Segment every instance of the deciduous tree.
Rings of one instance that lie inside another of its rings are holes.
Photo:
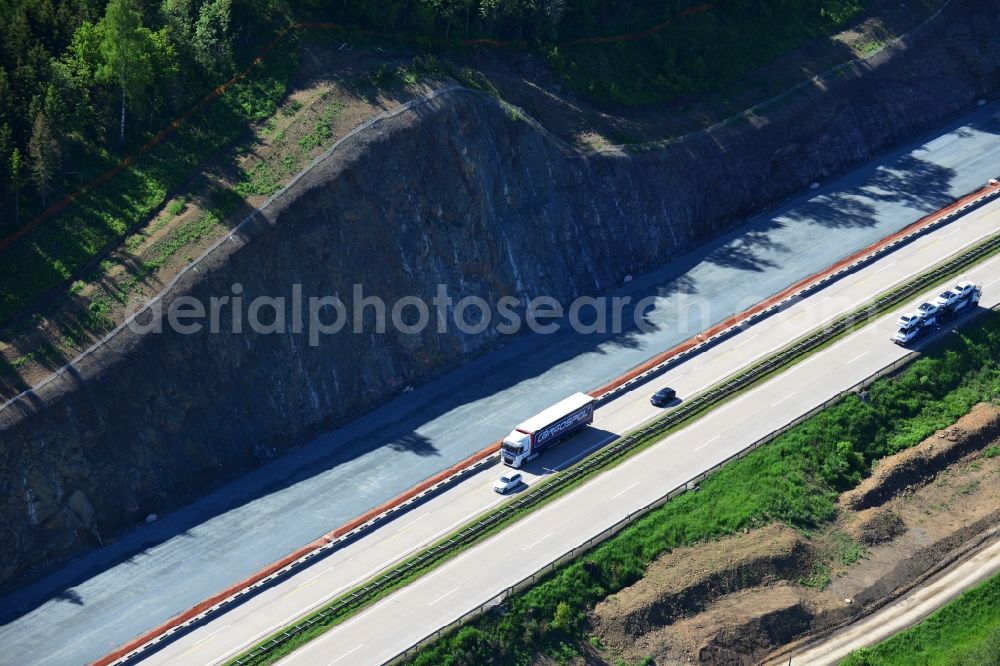
[[[120,119],[120,140],[124,142],[126,123],[126,110],[130,100],[134,104],[140,105],[154,80],[165,70],[175,68],[173,50],[165,29],[155,33],[142,25],[140,14],[134,0],[110,0],[105,15],[98,26],[101,38],[99,46],[101,61],[95,72],[99,81],[120,87],[121,96]]]
[[[193,42],[199,62],[210,72],[229,73],[233,70],[233,54],[231,30],[231,0],[210,0],[201,7],[194,31]]]

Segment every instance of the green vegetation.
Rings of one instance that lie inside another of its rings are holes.
[[[610,459],[590,472],[578,475],[548,495],[542,503],[520,508],[513,508],[502,505],[489,514],[490,518],[499,517],[489,529],[480,532],[475,540],[466,541],[458,548],[449,549],[439,556],[428,556],[428,552],[457,537],[470,525],[484,520],[487,516],[479,516],[432,544],[420,555],[421,563],[410,568],[373,594],[367,594],[364,589],[368,582],[346,593],[306,619],[308,626],[298,631],[289,639],[284,639],[287,627],[264,639],[260,645],[278,639],[280,645],[255,657],[252,663],[265,664],[274,662],[355,613],[455,556],[472,545],[488,537],[543,505],[565,495],[596,474],[658,442],[668,435],[721,403],[712,403],[686,414],[684,418],[663,431],[640,440],[622,456]],[[832,343],[832,339],[795,358],[785,366],[773,369],[756,378],[757,382],[764,381]],[[993,253],[979,254],[982,249],[992,247],[993,241],[989,239],[970,249],[968,257],[976,256],[981,260]],[[824,587],[829,583],[821,569],[807,577],[815,586]],[[855,555],[839,546],[832,555],[828,554],[826,561],[831,562],[838,558],[849,559]],[[915,284],[923,284],[928,275],[937,274],[939,279],[943,276],[938,273],[939,266],[935,266],[915,280]],[[356,595],[362,594],[363,601],[360,606],[353,604],[342,606],[338,603]],[[862,321],[850,315],[846,318],[853,323],[841,335],[863,325]],[[901,296],[894,301],[881,301],[882,311],[899,303]],[[544,480],[541,485],[558,482],[561,475]],[[963,263],[952,265],[952,270],[958,270],[971,264]],[[745,387],[725,399],[731,400],[749,388]],[[870,304],[865,304],[857,312],[866,312]],[[369,580],[378,580],[382,574],[378,574]],[[253,650],[241,656],[246,659]]]
[[[916,362],[896,378],[880,380],[871,386],[867,403],[852,395],[744,458],[725,467],[702,484],[700,492],[684,494],[641,519],[595,549],[509,601],[504,616],[487,615],[426,648],[413,659],[413,664],[530,664],[539,651],[554,655],[585,639],[580,625],[585,612],[596,602],[641,578],[647,564],[663,551],[777,521],[810,531],[829,523],[835,515],[835,500],[839,492],[855,486],[870,470],[874,460],[916,444],[936,430],[954,422],[980,400],[1000,401],[1000,315],[995,314]],[[823,588],[829,581],[829,567],[818,567],[804,582]],[[843,564],[859,557],[861,551],[845,543],[836,555]]]
[[[168,213],[175,216],[180,214],[184,210],[186,205],[184,199],[174,199],[170,201],[166,207]]]
[[[677,20],[667,29],[640,41],[554,46],[546,50],[549,62],[568,85],[601,102],[634,105],[659,103],[683,95],[721,89],[756,68],[797,47],[809,39],[833,32],[863,11],[868,3],[864,0],[825,0],[769,2],[731,0],[718,3],[714,9]]]
[[[62,197],[109,170],[234,73],[288,21],[302,19],[331,20],[348,27],[343,36],[353,41],[380,35],[405,42],[423,52],[456,47],[456,40],[497,39],[543,54],[567,84],[601,101],[631,104],[653,102],[721,86],[808,38],[834,29],[860,12],[868,0],[790,0],[762,5],[750,0],[719,0],[706,11],[688,12],[702,3],[684,0],[665,6],[647,3],[612,5],[586,0],[530,1],[458,0],[363,2],[307,2],[291,6],[251,0],[84,1],[65,7],[37,0],[14,0],[0,29],[0,211],[0,238],[7,235]],[[0,323],[26,308],[36,299],[76,276],[96,255],[117,243],[142,241],[128,233],[163,206],[166,195],[221,148],[232,144],[250,123],[272,116],[296,65],[294,37],[288,37],[244,80],[181,127],[179,132],[7,248],[0,263]],[[422,76],[448,74],[467,86],[497,93],[483,76],[463,67],[444,65],[426,53],[408,67],[382,65],[364,80],[376,88],[415,83]],[[275,193],[297,164],[291,157],[284,164],[256,164],[236,187],[242,196],[266,196]],[[656,26],[658,31],[639,40],[603,44],[566,44],[578,38],[642,32]],[[331,140],[330,124],[319,123],[299,144],[305,152]],[[168,213],[177,216],[184,206],[175,200],[168,203]],[[293,103],[283,112],[292,116],[299,110]]]
[[[848,535],[842,532],[838,532],[834,535],[835,539],[835,555],[837,559],[842,565],[849,566],[857,562],[866,552],[864,547],[859,543],[855,541]]]
[[[285,85],[295,66],[294,52],[288,48],[278,51],[248,79],[238,84],[233,91],[213,104],[199,119],[198,126],[186,125],[171,139],[137,161],[102,187],[81,196],[69,211],[40,225],[28,238],[3,251],[3,260],[0,264],[0,321],[8,318],[28,305],[31,301],[70,277],[111,242],[124,236],[129,229],[161,205],[168,191],[180,183],[191,170],[219,148],[234,141],[249,120],[272,113],[284,92]],[[170,213],[179,212],[175,202],[171,202]]]
[[[275,14],[255,0],[209,0],[198,2],[139,3],[133,0],[76,3],[59,8],[39,0],[16,0],[0,28],[0,205],[6,207],[0,223],[0,238],[32,218],[52,202],[112,168],[237,70],[237,62],[248,58],[261,39],[274,33]],[[0,322],[7,319],[72,276],[111,243],[124,241],[128,231],[162,206],[168,191],[182,183],[192,170],[242,134],[249,122],[273,115],[297,63],[293,41],[285,40],[259,67],[173,135],[99,187],[78,197],[68,209],[30,231],[27,236],[3,251],[0,266]],[[171,201],[169,213],[178,214],[177,203]]]
[[[858,650],[840,663],[845,666],[1000,666],[1000,573],[976,587],[967,591],[917,625],[875,646]]]
[[[779,0],[765,3],[752,0],[680,0],[668,3],[609,3],[592,0],[515,0],[507,3],[494,0],[435,0],[414,5],[404,0],[350,3],[339,0],[331,3],[307,2],[297,10],[317,19],[339,21],[343,24],[403,40],[424,49],[453,48],[457,41],[483,39],[504,40],[543,55],[566,84],[602,102],[632,105],[658,103],[687,94],[722,88],[736,79],[813,38],[834,31],[856,17],[870,4],[870,0]],[[641,38],[603,43],[572,43],[597,37],[642,34]],[[377,72],[372,83],[383,85],[397,74],[387,66]]]

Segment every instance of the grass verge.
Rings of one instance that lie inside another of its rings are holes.
[[[602,472],[655,443],[671,432],[682,427],[705,411],[725,402],[721,401],[703,409],[694,412],[667,430],[658,432],[643,439],[625,453],[604,466],[589,473],[580,475],[547,497],[541,503],[520,509],[512,509],[503,505],[487,515],[499,516],[489,529],[480,532],[475,540],[471,540],[438,556],[428,557],[420,561],[419,566],[411,567],[391,584],[372,594],[367,588],[360,586],[340,597],[325,608],[303,620],[307,627],[274,649],[261,655],[256,655],[248,661],[246,653],[241,659],[241,663],[271,663],[286,654],[354,614],[359,608],[367,606],[460,553],[465,549],[495,533],[528,513],[568,492],[596,474]],[[839,445],[833,449],[827,462],[831,470],[842,468],[848,470],[857,465],[858,460],[846,445]],[[365,600],[358,605],[346,607],[331,613],[332,606],[354,595],[365,595]],[[436,548],[450,542],[470,525],[466,525],[427,549],[432,551]],[[788,366],[762,375],[755,383],[727,397],[731,399],[751,386],[767,379]],[[845,488],[857,483],[862,477],[861,470],[854,469]],[[553,483],[558,477],[551,477],[536,486],[540,488]],[[282,629],[260,643],[266,643],[284,634]],[[843,335],[863,324],[859,321],[836,337]],[[883,305],[883,310],[894,305],[896,300]],[[811,350],[792,362],[794,363],[816,350]],[[813,526],[817,526],[833,517],[828,516]],[[484,516],[473,520],[470,524],[483,521]],[[967,266],[963,265],[954,270],[964,270]],[[859,311],[866,311],[869,306],[863,306]],[[975,259],[980,262],[988,254]],[[976,400],[964,407],[966,411]],[[927,274],[938,270],[932,267]],[[907,445],[921,441],[921,437]],[[393,570],[387,570],[378,575],[383,575]],[[781,488],[780,483],[772,488]],[[600,455],[600,451],[589,457]]]
[[[870,387],[868,403],[851,395],[742,459],[735,461],[704,481],[698,493],[686,493],[650,513],[578,559],[554,572],[539,584],[509,599],[504,615],[487,614],[422,650],[411,661],[415,664],[531,664],[540,652],[554,659],[565,659],[577,653],[584,640],[583,621],[587,610],[603,598],[637,581],[654,558],[668,549],[716,538],[777,520],[808,532],[834,520],[836,495],[860,483],[878,459],[916,444],[937,430],[951,424],[981,400],[1000,402],[1000,314],[992,313],[961,335],[952,336],[896,377],[879,380]]]

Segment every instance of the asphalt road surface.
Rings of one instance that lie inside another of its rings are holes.
[[[438,620],[443,625],[550,560],[695,475],[906,353],[888,341],[898,311],[841,343],[794,367],[795,375],[782,376],[710,413],[701,421],[680,432],[627,464],[629,471],[614,470],[592,482],[597,489],[588,491],[583,500],[564,498],[466,555],[476,575],[464,570],[441,575],[455,585],[453,606],[445,598],[388,603],[394,606],[412,604],[416,617],[381,617],[384,640],[372,643],[370,637],[331,639],[327,646],[355,647],[355,643],[369,645],[351,654],[351,663],[377,663],[436,628]],[[995,202],[919,239],[683,363],[652,382],[624,394],[597,410],[592,428],[539,458],[523,470],[529,486],[552,470],[561,469],[607,441],[663,413],[648,403],[649,395],[664,384],[676,388],[681,399],[713,385],[740,368],[752,364],[775,349],[986,236],[1000,231],[1000,202]],[[152,664],[215,664],[227,659],[282,626],[504,500],[490,489],[503,467],[498,464],[465,481],[170,644],[145,661]],[[967,277],[985,285],[984,304],[1000,293],[1000,259],[969,272]],[[325,663],[326,647],[304,649],[308,663]],[[428,583],[428,589],[449,597],[453,594]],[[332,660],[346,653],[329,653]],[[402,643],[391,642],[399,632]]]
[[[824,402],[840,390],[847,389],[908,353],[888,340],[899,312],[882,317],[754,389],[716,409],[701,419],[532,514],[484,542],[472,548],[333,629],[280,662],[287,665],[324,666],[337,663],[382,664],[421,639],[481,605],[575,547],[587,541],[679,485]],[[1000,258],[994,258],[971,271],[969,277],[985,286],[981,305],[988,308],[1000,304]],[[640,418],[646,410],[641,399],[620,409],[618,417]],[[930,298],[950,284],[945,284],[924,294]],[[1000,222],[1000,212],[994,207],[993,224]]]
[[[192,505],[173,512],[33,584],[0,598],[0,664],[78,664],[98,657],[127,640],[503,436],[517,422],[573,392],[600,385],[660,351],[897,230],[993,177],[1000,162],[1000,105],[994,104],[782,207],[628,285],[617,295],[657,296],[655,307],[646,315],[654,330],[613,335],[531,335],[518,338],[501,350],[474,361],[245,476]],[[446,529],[450,514],[456,522],[461,516],[435,511],[399,535],[391,548],[398,556],[414,538]],[[650,416],[637,407],[612,416],[617,401],[595,426],[610,434],[592,435],[594,445],[615,431]],[[767,353],[773,341],[752,331],[728,362],[735,368],[742,355]],[[682,396],[706,382],[691,369],[691,376],[675,378]],[[551,467],[572,450],[569,443],[537,463]],[[357,577],[380,563],[368,553],[357,559]],[[871,292],[897,272],[889,268],[866,285]],[[303,601],[318,582],[296,593]],[[473,481],[485,488],[489,480],[482,475]],[[816,304],[818,314],[834,303]],[[474,500],[468,512],[482,508]]]

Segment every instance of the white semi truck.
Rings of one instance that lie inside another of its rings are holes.
[[[569,437],[593,422],[595,398],[583,393],[576,393],[518,425],[503,441],[501,449],[501,457],[504,464],[516,468],[535,458],[544,450]]]

